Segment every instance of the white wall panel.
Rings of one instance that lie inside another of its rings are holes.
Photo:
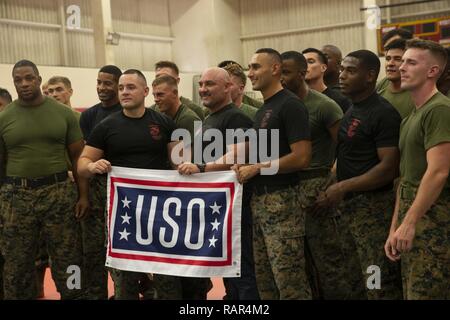
[[[1,42],[0,59],[1,62],[14,63],[21,59],[26,59],[31,60],[39,64],[48,65],[59,65],[61,62],[59,47],[59,30],[38,29],[30,27],[5,25],[0,25]]]
[[[95,57],[93,37],[93,33],[85,33],[74,31],[68,31],[67,36],[69,64],[69,65],[73,67],[80,67],[91,68],[95,67]]]
[[[120,32],[134,33],[158,36],[169,36],[171,35],[167,0],[129,0],[125,1],[121,0],[111,0],[111,7],[114,30]]]
[[[79,5],[81,16],[80,26],[82,30],[66,30],[68,59],[67,64],[69,66],[90,68],[95,66],[95,55],[92,30],[93,22],[90,0],[63,0],[65,16],[61,19],[60,13],[59,0],[0,0],[0,19],[12,20],[14,22],[36,23],[40,25],[25,26],[14,24],[0,23],[0,38],[2,45],[0,52],[0,63],[15,63],[19,57],[26,57],[39,65],[62,65],[60,25],[65,23],[69,15],[65,11],[69,5]],[[122,37],[118,46],[113,48],[116,55],[116,63],[125,68],[133,67],[146,70],[152,70],[155,62],[159,60],[172,58],[170,41],[161,41],[145,38],[145,36],[170,37],[171,33],[167,0],[111,0],[114,32],[143,35],[145,39],[131,39],[126,36]]]
[[[272,47],[280,51],[293,50],[300,50],[310,47],[320,47],[325,44],[334,44],[342,49],[344,54],[364,47],[364,16],[361,12],[362,1],[356,0],[329,1],[325,0],[241,0],[241,23],[244,61],[248,61],[255,50],[262,47]]]

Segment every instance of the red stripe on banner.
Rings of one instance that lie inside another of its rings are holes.
[[[125,178],[111,177],[111,181],[114,183],[118,182],[118,183],[122,182],[123,183],[129,183],[141,185],[154,186],[177,187],[203,188],[216,188],[220,187],[225,188],[230,188],[231,185],[235,184],[227,182],[219,183],[208,183],[186,182],[167,182],[147,180],[140,180]]]
[[[195,265],[206,266],[227,266],[232,264],[232,211],[234,200],[234,196],[235,188],[234,183],[227,182],[209,183],[183,182],[167,182],[147,180],[141,180],[125,178],[110,177],[110,200],[108,213],[109,219],[109,224],[108,237],[110,237],[112,210],[113,212],[113,200],[115,197],[115,183],[127,183],[140,185],[153,186],[178,187],[184,187],[204,189],[205,188],[228,188],[230,191],[230,204],[228,212],[227,241],[227,259],[223,261],[217,261],[180,259],[160,257],[116,253],[112,252],[111,241],[109,239],[108,255],[115,258],[146,261],[163,262],[175,264]]]
[[[129,254],[125,254],[110,252],[110,256],[116,258],[120,258],[130,260],[161,262],[169,263],[174,264],[193,265],[206,266],[224,266],[231,265],[231,257],[227,257],[227,259],[223,261],[214,261],[196,260],[184,259],[168,258],[162,257],[148,256]]]

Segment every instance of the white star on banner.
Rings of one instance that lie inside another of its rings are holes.
[[[208,239],[210,243],[209,246],[210,248],[211,246],[215,247],[215,244],[218,239],[215,239],[215,238],[214,234],[213,237],[210,239]]]
[[[119,232],[120,236],[120,239],[118,240],[126,239],[124,240],[128,241],[128,235],[132,234],[128,232],[127,231],[125,227],[124,230],[121,232]]]
[[[212,231],[216,230],[219,231],[218,228],[221,223],[217,221],[217,220],[216,218],[214,222],[210,222],[211,225],[213,226]]]
[[[123,208],[128,207],[126,208],[131,208],[129,207],[129,203],[130,203],[132,202],[128,200],[126,196],[125,195],[125,199],[120,201],[124,202],[123,203]]]
[[[220,210],[221,206],[217,205],[217,204],[215,201],[213,206],[210,206],[210,207],[213,211],[212,210],[212,214],[216,213],[220,214],[219,208]]]
[[[125,215],[120,217],[123,219],[122,224],[126,223],[129,224],[131,223],[129,221],[131,218],[132,217],[127,215],[129,214],[125,213]]]

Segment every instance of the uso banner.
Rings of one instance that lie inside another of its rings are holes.
[[[201,277],[235,277],[240,275],[241,247],[240,247],[242,187],[238,182],[233,171],[226,171],[182,176],[177,171],[167,170],[150,170],[113,167],[108,176],[108,243],[106,265],[121,270],[182,276]]]

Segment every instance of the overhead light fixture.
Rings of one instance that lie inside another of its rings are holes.
[[[106,43],[110,45],[119,45],[120,38],[120,34],[119,34],[115,32],[108,32],[106,39]]]

